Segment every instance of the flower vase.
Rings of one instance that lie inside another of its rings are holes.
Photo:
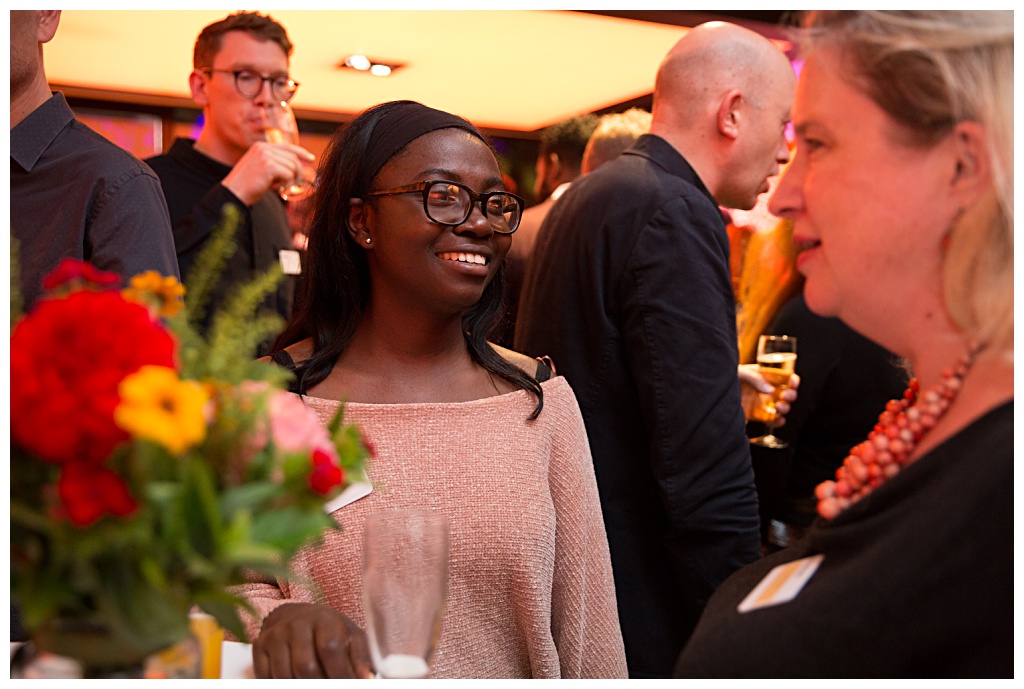
[[[116,633],[106,624],[89,620],[59,618],[42,625],[31,634],[31,640],[22,654],[12,659],[12,675],[53,677],[55,673],[65,677],[70,674],[86,678],[141,678],[154,677],[188,679],[200,677],[201,663],[199,644],[190,634],[181,639],[162,637],[146,639]]]

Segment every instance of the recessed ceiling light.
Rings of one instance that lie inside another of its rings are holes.
[[[338,68],[368,72],[376,76],[390,76],[397,69],[405,65],[373,58],[358,54],[354,54],[346,57],[338,64]]]

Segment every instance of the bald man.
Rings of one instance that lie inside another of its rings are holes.
[[[668,52],[657,73],[650,130],[624,154],[577,180],[550,213],[538,237],[519,309],[515,348],[535,356],[549,355],[575,391],[586,423],[609,540],[621,623],[631,677],[668,677],[712,590],[731,572],[759,557],[758,510],[737,373],[737,340],[726,227],[718,207],[750,208],[789,154],[784,135],[796,81],[787,57],[762,36],[734,25],[715,22],[692,29]]]

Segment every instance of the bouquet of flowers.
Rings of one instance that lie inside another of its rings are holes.
[[[88,264],[67,260],[43,282],[48,295],[14,324],[11,337],[11,567],[13,600],[21,606],[26,628],[39,647],[89,663],[117,664],[138,660],[189,636],[189,610],[198,605],[238,638],[246,638],[238,609],[247,605],[231,588],[253,576],[287,577],[291,555],[336,525],[323,506],[361,474],[372,450],[354,426],[343,424],[340,412],[325,428],[298,398],[282,389],[290,373],[269,363],[253,361],[254,346],[281,325],[272,318],[253,318],[252,312],[278,276],[264,276],[236,295],[233,305],[214,319],[208,338],[199,337],[183,310],[183,286],[153,272],[134,277],[126,290],[117,290],[118,276],[98,271]],[[81,633],[66,633],[69,620],[102,632],[102,648],[92,648]]]

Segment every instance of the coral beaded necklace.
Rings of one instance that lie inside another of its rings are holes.
[[[824,481],[816,487],[817,511],[824,519],[831,519],[852,504],[862,499],[910,463],[909,458],[922,439],[946,412],[961,389],[962,382],[980,348],[973,344],[954,369],[947,368],[943,370],[941,379],[919,396],[919,385],[916,379],[911,380],[903,398],[889,401],[874,428],[866,440],[853,447],[836,474],[836,481]]]

